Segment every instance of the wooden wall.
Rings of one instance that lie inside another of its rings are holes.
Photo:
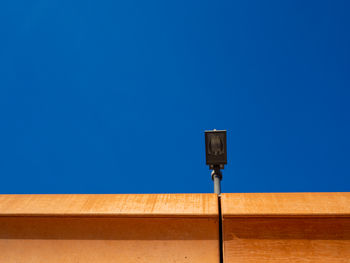
[[[263,194],[223,194],[221,198],[223,225],[223,239],[224,263],[239,263],[268,262],[272,263],[297,262],[320,262],[350,262],[350,193],[285,193],[281,194],[269,193]]]
[[[12,263],[17,262],[40,263],[61,262],[121,262],[125,263],[134,262],[219,262],[219,232],[217,200],[217,196],[213,194],[199,194],[171,195],[162,195],[0,195],[0,262]]]
[[[0,195],[0,263],[75,262],[155,262],[220,263],[220,243],[222,247],[222,263],[248,262],[282,262],[322,262],[350,262],[350,193],[279,193],[247,194],[236,194],[222,194],[220,198],[220,212],[218,196],[214,194],[168,194],[146,195]],[[222,240],[219,234],[221,213]]]

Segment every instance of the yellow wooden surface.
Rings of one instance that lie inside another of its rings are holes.
[[[249,263],[306,262],[311,263],[350,262],[350,219],[349,208],[350,204],[349,193],[312,193],[284,194],[223,194],[221,201],[222,208],[224,263]]]
[[[0,262],[13,263],[36,263],[40,262],[51,263],[99,262],[103,263],[110,262],[136,263],[143,262],[157,262],[219,263],[219,227],[217,207],[217,196],[213,194],[188,195],[75,195],[1,196],[0,207]]]
[[[218,200],[216,194],[162,194],[160,195],[0,195],[0,262],[69,262],[124,262],[128,263],[147,262],[219,262],[219,243]],[[270,193],[266,194],[222,194],[221,198],[223,235],[224,263],[247,262],[309,262],[350,262],[350,204],[349,193]]]
[[[340,193],[232,193],[222,194],[221,198],[222,202],[222,209],[224,217],[257,216],[350,216],[350,192],[342,192]]]
[[[80,217],[76,218],[64,217],[1,217],[0,222],[0,262],[12,263],[19,262],[32,263],[45,262],[54,263],[97,262],[101,263],[118,262],[128,263],[145,262],[168,262],[219,263],[218,221],[213,219],[199,218],[120,218],[114,217],[88,218]]]
[[[160,217],[164,216],[177,217],[175,216],[184,217],[188,216],[203,217],[217,217],[218,213],[217,198],[216,194],[103,194],[99,195],[77,194],[62,194],[60,195],[0,195],[0,216],[64,216],[68,215],[73,216],[109,216],[146,217],[151,216]]]

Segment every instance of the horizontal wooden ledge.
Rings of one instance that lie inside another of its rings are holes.
[[[218,217],[218,202],[216,194],[95,194],[54,194],[52,195],[0,195],[0,216],[63,216],[78,217],[82,216],[95,217],[111,217],[189,217]]]
[[[108,217],[112,216],[123,217],[208,217],[218,218],[218,202],[216,194],[100,194],[96,195],[80,194],[63,194],[61,195],[0,195],[0,216],[71,216]],[[350,217],[350,193],[229,193],[221,195],[222,214],[224,218],[233,217],[262,217],[298,217],[311,216],[334,217]]]
[[[223,218],[236,217],[310,217],[350,217],[350,192],[335,192],[333,193],[229,193],[221,195],[221,200],[222,214]]]

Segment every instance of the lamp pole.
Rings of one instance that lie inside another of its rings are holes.
[[[219,196],[221,193],[221,187],[222,173],[219,166],[214,166],[214,168],[211,174],[212,178],[212,179],[214,182],[214,193],[218,194]]]

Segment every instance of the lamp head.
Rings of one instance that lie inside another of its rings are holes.
[[[209,165],[209,169],[211,169],[218,168],[223,169],[225,164],[227,164],[227,149],[226,134],[226,130],[213,130],[211,131],[205,131],[205,136],[206,158],[206,164]]]

